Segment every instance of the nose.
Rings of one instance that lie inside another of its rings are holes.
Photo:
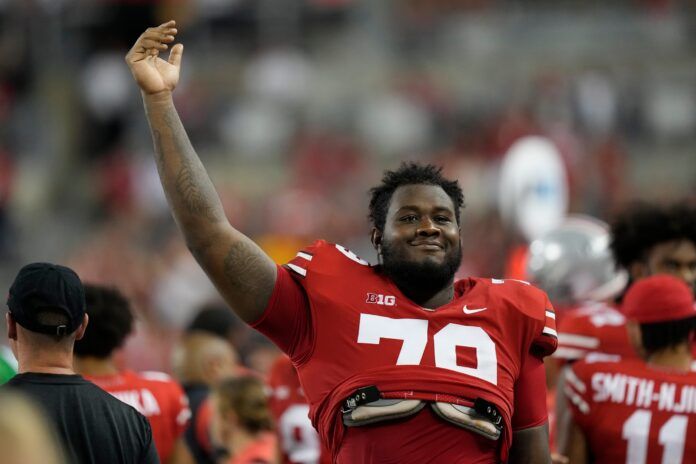
[[[420,236],[436,236],[440,234],[440,230],[430,218],[424,217],[420,222],[416,233]]]

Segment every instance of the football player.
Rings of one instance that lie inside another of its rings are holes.
[[[623,308],[631,341],[641,358],[608,361],[605,357],[595,361],[590,354],[585,360],[576,362],[567,372],[564,390],[572,411],[571,433],[565,454],[573,464],[595,462],[640,464],[661,462],[675,464],[696,462],[696,374],[691,369],[692,357],[690,345],[696,325],[696,310],[692,291],[682,280],[666,275],[656,275],[639,280],[626,292]]]
[[[635,204],[615,218],[611,226],[611,249],[617,266],[627,271],[629,278],[628,285],[644,277],[659,273],[670,274],[683,280],[693,290],[696,285],[696,207],[681,203],[669,206],[661,206],[646,204]],[[628,341],[625,329],[625,319],[621,313],[620,301],[615,305],[591,305],[570,314],[559,325],[559,348],[555,355],[569,362],[579,359],[591,352],[597,352],[624,357],[636,355]]]
[[[153,437],[161,462],[171,464],[191,462],[191,458],[182,436],[191,416],[187,398],[181,386],[166,374],[161,372],[146,372],[138,373],[128,370],[119,369],[115,358],[115,354],[132,330],[133,316],[128,300],[116,289],[93,285],[85,285],[85,296],[87,311],[90,318],[89,330],[82,339],[76,342],[74,349],[74,364],[77,372],[86,378],[122,401],[132,406],[147,418],[152,428]]]
[[[269,374],[268,385],[271,390],[269,404],[276,426],[276,431],[279,436],[279,445],[282,464],[331,464],[330,454],[321,445],[319,437],[308,416],[310,408],[301,387],[297,373],[290,359],[284,355],[280,355],[273,365]]]
[[[559,329],[559,346],[552,358],[546,358],[550,434],[552,451],[556,449],[556,442],[563,448],[567,426],[556,427],[558,423],[566,424],[569,416],[562,397],[556,395],[557,380],[563,381],[563,376],[558,375],[566,362],[582,358],[590,351],[632,355],[624,325],[624,317],[609,300],[624,289],[627,279],[626,271],[616,269],[610,246],[609,226],[598,219],[581,215],[568,216],[561,225],[530,243],[527,264],[527,271],[530,281],[546,291],[557,311],[557,321]],[[557,430],[562,432],[559,437]]]
[[[447,179],[432,165],[404,164],[396,171],[386,171],[381,184],[371,191],[370,216],[373,224],[371,238],[381,262],[374,267],[339,245],[318,241],[300,252],[287,266],[277,266],[254,242],[232,227],[225,215],[218,196],[188,138],[173,103],[172,93],[178,81],[184,46],[175,44],[167,60],[158,57],[176,38],[174,21],[144,31],[125,58],[142,94],[154,142],[158,170],[174,216],[191,251],[231,307],[241,318],[273,340],[293,361],[308,400],[312,422],[337,463],[436,463],[550,462],[548,440],[543,358],[556,348],[555,314],[545,294],[525,282],[474,278],[453,281],[461,259],[460,213],[464,198],[458,183]]]

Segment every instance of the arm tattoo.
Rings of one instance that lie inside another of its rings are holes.
[[[229,250],[224,259],[224,273],[230,289],[240,295],[257,295],[274,286],[274,274],[268,272],[268,265],[264,255],[258,250],[254,244],[243,240],[232,245]]]
[[[211,222],[220,221],[222,217],[218,196],[204,168],[198,159],[189,142],[183,127],[171,111],[167,111],[163,116],[163,122],[172,135],[172,141],[176,152],[180,157],[180,167],[173,181],[173,190],[181,203],[182,208],[189,214],[204,218]],[[163,173],[166,162],[165,151],[162,142],[161,133],[158,129],[153,129],[154,138],[158,167]]]
[[[215,197],[216,193],[213,188],[207,188],[209,181],[206,177],[205,173],[198,170],[189,159],[183,159],[181,163],[181,167],[176,177],[175,184],[176,191],[183,201],[185,206],[189,213],[204,217],[213,223],[219,219],[215,205],[211,203],[210,199]]]

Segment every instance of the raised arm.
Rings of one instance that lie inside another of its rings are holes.
[[[232,227],[226,217],[214,187],[190,142],[173,103],[172,93],[178,82],[184,45],[173,45],[167,62],[159,57],[159,53],[167,50],[177,34],[173,20],[156,27],[148,29],[140,36],[126,56],[126,60],[141,91],[153,139],[158,172],[172,212],[191,252],[235,312],[248,323],[260,317],[269,300],[275,284],[276,270],[274,262],[250,239]]]

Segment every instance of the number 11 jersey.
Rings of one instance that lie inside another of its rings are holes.
[[[682,372],[649,366],[645,361],[637,358],[594,362],[591,354],[586,360],[577,362],[566,373],[565,392],[573,414],[573,419],[583,432],[590,452],[596,462],[638,464],[656,463],[671,464],[696,463],[696,372]]]

